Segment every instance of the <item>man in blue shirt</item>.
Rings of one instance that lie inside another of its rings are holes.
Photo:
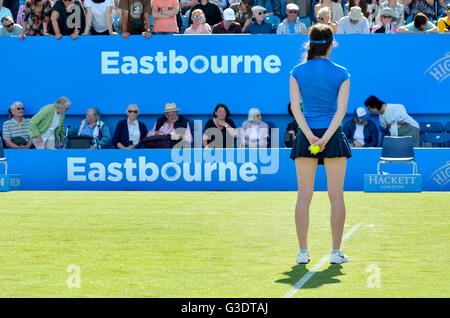
[[[264,22],[266,9],[264,7],[260,6],[254,6],[253,8],[252,6],[253,19],[254,17],[255,22],[251,23],[246,29],[245,33],[256,34],[266,34],[275,33],[276,31],[274,25],[270,23]]]

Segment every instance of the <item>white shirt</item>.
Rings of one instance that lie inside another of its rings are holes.
[[[55,110],[55,114],[53,118],[53,121],[49,129],[42,134],[43,143],[45,146],[46,141],[49,140],[55,140],[55,133],[54,135],[55,130],[59,125],[60,124],[60,120],[61,114],[57,114]]]
[[[398,136],[398,121],[402,121],[416,128],[420,129],[420,125],[411,116],[407,114],[405,107],[401,104],[387,104],[384,114],[380,115],[380,125],[383,121],[383,124],[388,123],[386,124],[391,124],[391,128],[389,129],[391,136]],[[386,125],[383,126],[386,127]]]
[[[109,29],[106,17],[107,8],[109,7],[113,7],[114,5],[114,0],[105,0],[104,2],[100,3],[96,3],[91,0],[85,0],[84,3],[85,8],[91,8],[93,18],[92,19],[92,25],[95,31],[99,33],[105,32]]]
[[[354,134],[353,139],[358,141],[363,147],[364,144],[364,125],[362,124],[363,125],[356,124],[356,128]]]
[[[346,17],[341,18],[339,22],[338,27],[337,34],[369,34],[369,26],[367,18],[363,17],[355,24],[351,22],[349,16],[344,16]]]
[[[138,145],[138,144],[140,140],[140,136],[139,123],[137,119],[134,122],[134,124],[130,124],[130,122],[128,118],[127,120],[129,136],[129,140],[131,140],[133,141],[133,145]]]

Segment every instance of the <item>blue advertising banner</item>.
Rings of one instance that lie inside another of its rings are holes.
[[[162,149],[134,150],[49,150],[5,150],[10,172],[21,175],[21,190],[148,190],[159,191],[176,190],[180,191],[215,190],[256,191],[297,191],[297,183],[294,161],[289,158],[290,149],[238,149],[218,150],[198,149],[182,151],[175,151]],[[431,149],[415,148],[418,173],[422,175],[422,191],[450,191],[450,149]],[[344,189],[348,191],[362,191],[364,187],[364,174],[376,174],[378,160],[382,149],[371,149],[352,149],[353,157],[349,159]],[[323,166],[318,166],[316,178],[316,190],[322,191],[326,190],[326,174]],[[402,174],[411,169],[410,165],[395,164],[388,173]]]
[[[43,106],[53,102],[62,95],[69,97],[73,103],[68,115],[84,114],[87,108],[96,107],[104,114],[123,114],[128,104],[135,103],[140,107],[142,114],[160,114],[166,103],[175,102],[184,114],[211,114],[216,103],[226,103],[234,114],[246,114],[251,107],[259,107],[264,114],[286,114],[286,106],[289,101],[289,75],[292,68],[302,61],[308,35],[240,35],[212,36],[180,35],[176,36],[153,36],[149,41],[140,36],[133,36],[127,41],[120,37],[106,36],[82,36],[74,42],[69,36],[57,41],[54,37],[29,37],[22,41],[15,38],[0,38],[0,60],[3,76],[1,80],[3,89],[0,98],[0,104],[5,109],[15,101],[21,100],[26,108],[26,115],[33,115]],[[375,94],[387,102],[404,104],[410,114],[448,114],[448,94],[450,87],[450,37],[439,34],[375,34],[371,35],[336,35],[337,45],[332,52],[331,59],[349,70],[351,74],[350,112],[370,95]]]

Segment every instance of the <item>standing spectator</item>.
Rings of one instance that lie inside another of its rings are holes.
[[[235,13],[232,8],[228,8],[224,10],[223,15],[223,21],[213,26],[212,31],[213,34],[237,34],[242,33],[241,25],[239,23],[235,22],[234,23],[235,17]]]
[[[310,14],[312,6],[312,0],[287,0],[288,5],[291,4],[295,4],[299,7],[298,16],[299,17],[301,22],[305,24],[308,27],[312,26],[311,25],[311,21]]]
[[[152,34],[166,35],[170,35],[179,33],[179,30],[177,22],[177,16],[180,10],[178,0],[152,0],[152,15],[154,19],[153,28]]]
[[[127,109],[127,114],[128,118],[118,122],[114,133],[112,143],[114,147],[121,149],[135,149],[138,144],[139,144],[140,140],[146,136],[148,132],[147,128],[145,124],[137,120],[139,113],[139,107],[135,104],[130,104]]]
[[[86,10],[86,27],[85,32],[81,35],[88,35],[89,31],[91,32],[91,35],[118,35],[114,30],[113,23],[113,16],[114,0],[84,0],[84,6]]]
[[[355,6],[359,6],[364,16],[367,18],[369,17],[370,13],[368,10],[368,8],[367,4],[365,0],[349,0],[345,5],[343,10],[344,16],[348,15],[349,12],[351,8]]]
[[[5,16],[1,18],[1,22],[2,26],[0,28],[0,37],[17,37],[21,35],[22,33],[22,27],[19,25],[14,23],[11,17],[7,16]]]
[[[256,34],[265,34],[276,33],[276,30],[273,24],[266,22],[265,21],[265,14],[266,10],[264,7],[260,6],[255,6],[253,7],[252,8],[253,16],[255,20],[256,21],[252,23],[246,28],[245,33]]]
[[[5,16],[9,16],[14,22],[14,20],[13,16],[11,12],[7,7],[3,6],[3,1],[5,0],[0,0],[0,19],[4,17]]]
[[[443,17],[447,16],[447,13],[450,6],[450,0],[439,0],[437,5],[438,17]]]
[[[143,34],[146,39],[151,38],[150,22],[151,4],[151,0],[120,0],[119,4],[119,8],[122,10],[118,25],[118,26],[122,31],[122,38],[128,39],[130,34],[133,35],[138,35]]]
[[[235,140],[238,135],[238,130],[232,119],[230,117],[231,114],[227,106],[223,104],[218,104],[215,108],[213,115],[215,117],[207,121],[204,127],[202,140],[204,148],[235,148]]]
[[[368,119],[369,115],[365,107],[357,107],[354,112],[354,118],[346,122],[343,127],[343,131],[347,138],[350,144],[354,147],[377,147],[378,143],[378,130],[375,123],[372,120]]]
[[[4,7],[9,9],[12,15],[13,21],[17,22],[17,18],[19,10],[20,5],[20,1],[18,0],[3,0],[3,5]]]
[[[421,13],[422,13],[428,16],[428,18],[432,18],[432,17],[434,13],[434,0],[404,0],[404,6],[409,9],[409,15],[406,21],[406,23],[411,23],[413,20],[416,14]]]
[[[100,113],[97,108],[93,107],[94,108],[89,108],[86,114],[86,119],[82,120],[79,126],[72,128],[71,135],[82,136],[88,136],[93,138],[92,143],[90,149],[101,149],[108,148],[111,144],[111,136],[109,128],[104,122],[100,120]]]
[[[449,33],[450,31],[450,4],[448,4],[447,7],[447,13],[446,17],[440,18],[438,21],[438,28],[440,33]]]
[[[331,13],[331,21],[335,23],[339,22],[340,19],[344,16],[342,6],[338,3],[334,2],[331,0],[320,0],[318,4],[316,4],[314,8],[315,15],[316,17],[318,13],[321,8],[327,7],[330,9]]]
[[[272,7],[273,14],[282,20],[281,4],[281,0],[270,0]],[[267,0],[255,0],[255,5],[263,7],[266,5]]]
[[[329,8],[328,7],[324,7],[319,10],[316,18],[317,22],[317,23],[321,23],[327,25],[332,29],[333,33],[335,33],[337,32],[338,24],[331,21],[331,12]]]
[[[365,105],[372,114],[379,114],[380,126],[388,129],[392,137],[393,136],[411,136],[415,147],[419,147],[420,130],[420,126],[406,111],[404,105],[400,104],[388,104],[382,101],[375,96],[371,95],[365,102]]]
[[[15,149],[28,149],[32,146],[32,142],[29,136],[30,119],[24,117],[24,105],[20,102],[15,102],[10,107],[9,111],[12,116],[9,120],[3,123],[3,138],[7,147]]]
[[[355,6],[350,9],[349,15],[344,17],[340,19],[337,31],[338,34],[369,34],[369,27],[367,18],[363,16],[360,6]]]
[[[49,35],[48,30],[52,8],[50,0],[31,0],[26,2],[24,18],[23,30],[20,39],[24,39],[25,35],[30,36],[45,36]]]
[[[222,15],[218,5],[207,0],[199,0],[198,4],[194,5],[191,10],[191,12],[195,11],[196,9],[200,9],[204,12],[206,21],[211,27],[211,25],[213,26],[222,21]],[[189,25],[193,24],[192,23],[192,15],[189,20]]]
[[[394,14],[393,16],[392,23],[394,25],[401,26],[405,25],[405,13],[404,6],[401,4],[396,0],[387,0],[380,4],[380,10],[381,10],[388,7],[392,9]]]
[[[253,15],[251,9],[252,8],[254,4],[254,0],[242,0],[238,3],[232,3],[230,6],[231,9],[233,9],[236,17],[237,22],[239,23],[244,33],[246,27],[252,22],[252,19]]]
[[[30,122],[29,135],[36,149],[55,149],[57,140],[63,147],[65,144],[65,140],[64,123],[65,115],[71,104],[70,100],[65,97],[60,97],[55,103],[44,106],[38,113],[31,118]]]
[[[172,141],[182,141],[186,145],[190,145],[192,141],[192,135],[189,123],[187,119],[178,112],[180,110],[175,103],[167,103],[165,106],[165,115],[159,118],[158,118],[151,131],[146,136],[149,137],[157,135],[170,135]]]
[[[187,28],[184,34],[211,34],[212,32],[210,25],[206,22],[205,16],[202,10],[201,9],[197,9],[191,13],[191,18],[193,22],[191,26]]]
[[[196,0],[182,0],[180,1],[181,11],[183,15],[195,5],[196,5],[198,1]]]
[[[437,27],[432,23],[431,23],[426,15],[422,13],[419,13],[415,15],[413,22],[408,24],[405,26],[400,27],[397,29],[397,33],[437,33],[439,32]]]
[[[79,0],[57,0],[52,8],[51,16],[50,33],[55,35],[56,39],[60,40],[63,35],[70,35],[73,40],[77,39],[80,33],[85,30],[86,24],[85,15],[85,11],[83,6]]]
[[[391,8],[387,7],[386,7],[381,10],[381,12],[380,19],[381,23],[373,27],[371,33],[396,33],[398,26],[393,24],[392,21],[394,17],[394,12]]]
[[[264,148],[268,146],[269,142],[269,128],[268,124],[262,121],[262,115],[259,109],[255,108],[250,108],[248,115],[248,120],[244,121],[240,129],[239,140],[239,147],[243,147],[252,148],[260,147]]]
[[[304,23],[300,22],[298,15],[299,7],[293,3],[289,3],[286,8],[287,17],[278,25],[277,30],[277,34],[307,34],[307,27]]]

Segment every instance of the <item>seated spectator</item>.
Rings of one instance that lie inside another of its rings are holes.
[[[363,15],[360,6],[355,6],[350,9],[349,15],[344,17],[340,19],[337,31],[337,34],[369,34],[369,27],[368,20]]]
[[[121,9],[121,13],[118,25],[119,29],[121,29],[123,38],[128,39],[130,34],[133,35],[144,35],[146,39],[151,37],[150,21],[151,5],[151,0],[120,0],[119,5],[119,9]]]
[[[300,22],[298,15],[299,7],[293,3],[289,3],[286,8],[287,17],[278,25],[277,30],[277,34],[307,34],[307,27],[304,23]]]
[[[71,105],[71,103],[69,99],[65,97],[60,97],[55,103],[44,106],[38,113],[31,118],[30,122],[29,135],[36,149],[55,149],[57,145],[58,141],[62,147],[65,145],[65,137],[64,124],[65,114]]]
[[[234,22],[235,18],[235,14],[233,10],[234,9],[228,8],[224,10],[223,15],[223,21],[213,26],[212,30],[212,34],[237,34],[242,33],[242,30],[240,24],[236,22]]]
[[[254,148],[260,147],[264,148],[268,146],[269,142],[269,128],[268,124],[262,121],[262,115],[259,109],[255,108],[250,108],[248,115],[248,120],[244,121],[240,129],[239,140],[239,147]]]
[[[450,6],[450,0],[439,0],[437,5],[438,17],[446,17],[448,12],[448,10]]]
[[[386,7],[381,10],[381,12],[380,19],[381,23],[373,27],[371,33],[396,33],[398,26],[393,24],[392,21],[394,17],[394,12],[391,8],[387,7]]]
[[[240,25],[244,32],[247,26],[251,24],[253,15],[251,9],[254,5],[254,0],[242,0],[238,3],[232,3],[229,8],[233,9],[234,12],[236,17],[236,20]]]
[[[343,131],[352,147],[377,147],[378,143],[378,130],[374,122],[367,117],[369,117],[368,112],[365,107],[357,107],[354,112],[354,118],[346,122],[343,127]]]
[[[84,33],[81,35],[88,35],[90,30],[91,35],[118,35],[114,30],[113,21],[113,16],[114,0],[84,0],[84,6],[86,10],[86,27]]]
[[[281,20],[283,19],[281,9],[281,0],[269,0],[271,4],[273,14],[279,18]],[[255,0],[255,5],[258,6],[264,7],[266,4],[267,0]]]
[[[101,149],[108,148],[111,144],[111,136],[109,128],[104,122],[100,120],[100,114],[97,108],[89,108],[86,114],[86,119],[82,120],[79,126],[73,128],[69,135],[84,136],[88,136],[93,138],[92,143],[90,149]]]
[[[30,119],[24,117],[24,105],[20,102],[15,102],[10,106],[9,111],[10,115],[10,119],[3,123],[3,138],[5,142],[7,148],[20,149],[28,149],[32,146],[32,142],[29,136]]]
[[[115,148],[124,149],[135,149],[138,144],[139,144],[140,140],[146,136],[148,132],[147,128],[145,124],[137,120],[139,113],[138,106],[134,104],[130,104],[127,109],[127,114],[128,118],[118,122],[114,133],[112,143]]]
[[[276,31],[274,25],[265,21],[265,14],[266,10],[264,7],[260,6],[253,6],[252,8],[253,16],[255,20],[256,21],[252,23],[246,28],[245,33],[256,34],[266,34],[275,33]]]
[[[447,10],[446,17],[440,18],[438,21],[438,29],[440,33],[449,33],[450,31],[450,4],[447,5]]]
[[[379,114],[380,126],[388,129],[391,136],[411,136],[415,147],[419,147],[420,128],[419,124],[411,116],[407,114],[405,107],[401,104],[387,104],[376,97],[372,95],[365,101],[365,105],[372,114]]]
[[[424,14],[429,17],[427,18],[432,18],[434,14],[434,0],[404,0],[403,4],[407,10],[406,10],[409,16],[408,17],[406,21],[406,23],[411,23],[413,20],[416,14],[420,13]]]
[[[0,37],[19,37],[22,32],[22,27],[19,25],[14,23],[11,17],[7,16],[5,16],[1,18],[2,27],[1,25],[0,30]]]
[[[405,13],[404,6],[396,0],[387,0],[380,4],[380,10],[382,10],[385,8],[390,8],[392,9],[394,13],[392,21],[393,26],[394,25],[401,26],[405,25]]]
[[[364,17],[369,18],[370,12],[369,12],[367,4],[365,0],[350,0],[344,5],[343,12],[344,16],[347,16],[351,8],[355,6],[359,6]]]
[[[154,19],[152,33],[160,35],[170,35],[179,33],[179,30],[177,22],[177,16],[180,10],[179,7],[178,0],[152,0],[151,6],[152,10],[151,13]]]
[[[209,2],[208,0],[199,0],[198,4],[194,5],[191,10],[191,12],[196,11],[194,10],[199,9],[203,11],[205,16],[206,21],[210,26],[214,26],[222,21],[222,14],[217,4]],[[192,23],[192,15],[189,20],[189,25],[193,24]]]
[[[45,36],[50,35],[48,32],[51,13],[52,8],[50,0],[32,0],[26,2],[25,9],[23,28],[22,34],[18,37],[23,40],[25,36]]]
[[[288,4],[295,4],[299,7],[298,15],[300,22],[304,23],[307,27],[310,27],[312,23],[311,22],[310,14],[312,6],[312,0],[287,0]]]
[[[432,23],[431,23],[426,15],[422,13],[419,13],[415,15],[414,20],[412,23],[408,24],[405,26],[400,27],[397,29],[397,33],[437,33],[439,32],[437,27]]]
[[[317,16],[320,9],[326,7],[330,8],[331,16],[331,21],[335,23],[339,22],[340,19],[344,16],[342,6],[338,3],[334,2],[331,0],[319,0],[318,4],[315,5],[314,10],[315,16]]]
[[[57,0],[53,6],[51,14],[50,33],[55,35],[56,39],[60,40],[63,35],[70,35],[73,40],[77,39],[80,33],[84,31],[86,26],[85,13],[84,7],[79,0]],[[74,13],[76,16],[74,20]],[[78,8],[73,7],[77,6]]]
[[[175,103],[167,103],[165,106],[165,115],[159,118],[158,118],[151,131],[147,135],[147,137],[162,135],[170,135],[172,141],[174,141],[173,145],[178,142],[182,140],[185,145],[190,145],[192,141],[192,135],[190,126],[188,120],[177,112],[181,109],[178,109]]]
[[[284,138],[284,140],[286,147],[292,147],[294,139],[296,138],[298,131],[299,127],[297,122],[294,118],[292,122],[288,124]],[[289,101],[288,108],[288,112],[290,116],[295,117],[294,116],[291,109],[291,104]],[[301,103],[301,108],[303,111],[302,105]]]
[[[210,25],[206,22],[205,16],[202,10],[198,9],[196,9],[191,13],[191,17],[193,22],[191,26],[187,28],[184,34],[211,34],[212,32]]]
[[[202,140],[204,148],[235,148],[235,140],[238,135],[238,129],[236,129],[236,126],[231,118],[229,118],[231,114],[227,106],[223,104],[218,104],[215,108],[213,115],[215,117],[207,121],[204,127]]]
[[[336,33],[337,32],[338,24],[331,21],[331,12],[329,8],[328,7],[324,7],[319,10],[316,19],[318,24],[319,23],[320,23],[328,25],[332,29],[333,33]]]
[[[7,7],[3,6],[3,0],[0,0],[0,19],[1,19],[5,16],[9,16],[14,22],[14,20],[13,16],[11,12]]]

